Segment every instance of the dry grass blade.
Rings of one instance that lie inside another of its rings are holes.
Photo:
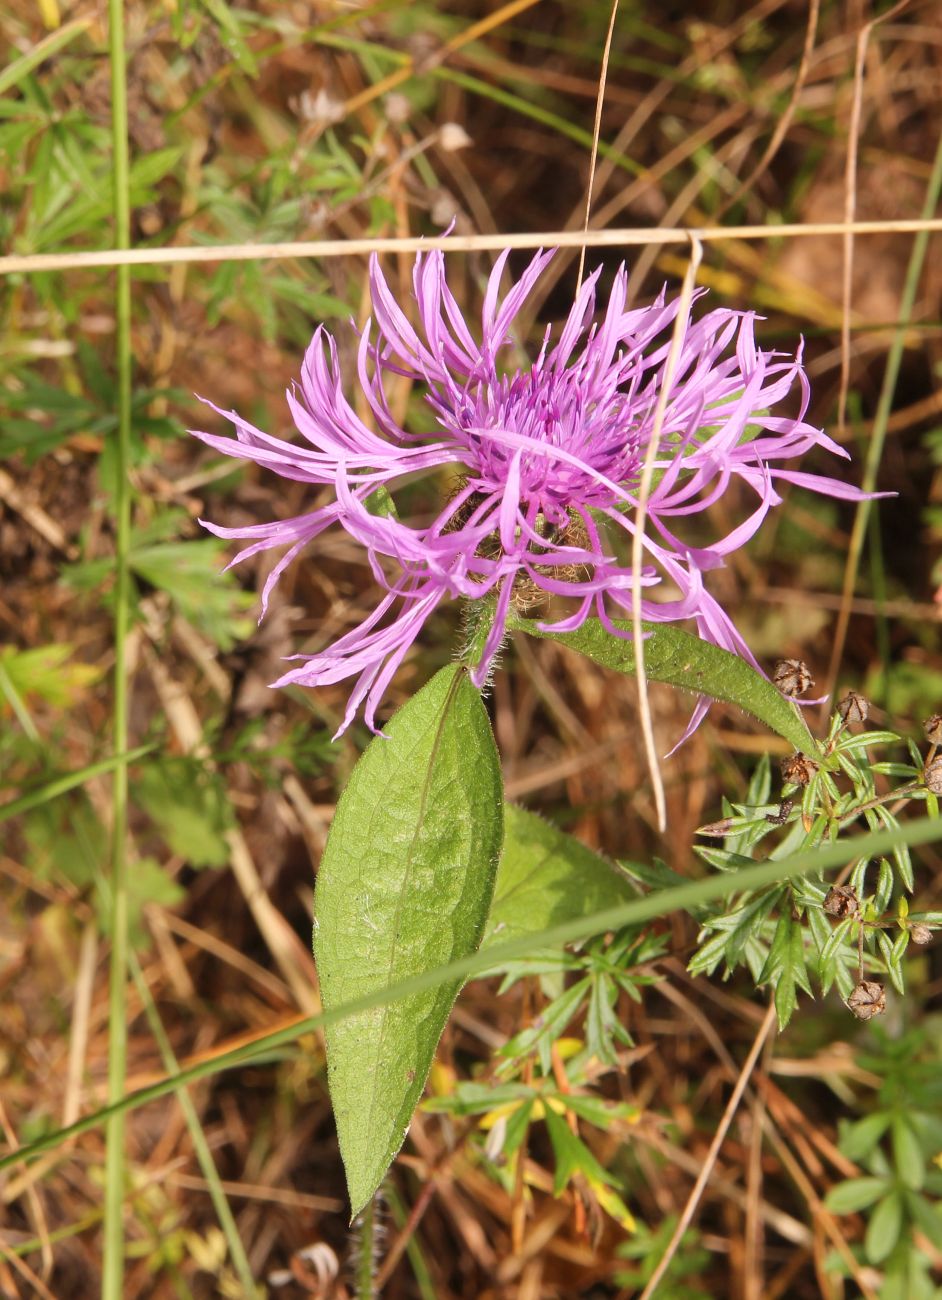
[[[412,254],[434,250],[454,253],[536,249],[542,247],[575,248],[614,248],[656,245],[689,245],[692,238],[706,244],[719,241],[806,238],[825,236],[937,233],[942,230],[942,218],[857,221],[830,221],[765,225],[670,227],[631,227],[584,231],[555,230],[472,235],[335,239],[210,245],[45,254],[6,255],[0,258],[0,274],[24,274],[62,270],[81,270],[125,265],[140,266],[313,258],[328,259],[362,257],[371,254]]]
[[[667,359],[664,369],[650,436],[637,493],[637,505],[633,525],[631,563],[632,573],[632,632],[636,663],[642,731],[653,787],[659,828],[663,832],[666,827],[666,803],[653,732],[644,661],[644,639],[642,629],[642,600],[641,577],[643,561],[643,545],[647,508],[668,400],[679,362],[698,270],[703,256],[702,246],[696,236],[691,236],[691,252],[680,295]]]
[[[619,0],[613,0],[600,71],[595,117],[593,127],[593,138],[586,194],[583,233],[588,233],[594,188],[602,115],[611,49],[617,15]],[[576,282],[578,290],[582,283],[585,263],[586,247],[584,243],[580,249],[580,255]]]

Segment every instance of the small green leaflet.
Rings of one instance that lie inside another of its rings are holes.
[[[497,751],[486,710],[464,667],[450,666],[443,669],[401,709],[362,755],[338,804],[317,879],[314,946],[324,1008],[329,1010],[477,951],[491,902],[503,832],[502,782]],[[439,1039],[462,981],[452,981],[342,1020],[326,1028],[329,1086],[354,1216],[368,1202],[402,1144]]]
[[[627,875],[573,838],[534,814],[507,803],[505,810],[504,848],[482,949],[513,937],[538,932],[558,922],[570,920],[617,906],[640,894]]]
[[[676,627],[644,623],[644,660],[647,679],[665,683],[735,705],[750,713],[791,743],[797,751],[815,755],[819,748],[795,706],[743,659]],[[566,633],[540,633],[533,622],[516,617],[510,625],[516,630],[555,641],[576,650],[601,665],[622,673],[635,673],[634,642],[613,637],[597,619],[588,619],[577,631]],[[614,621],[619,631],[630,632],[630,623]]]

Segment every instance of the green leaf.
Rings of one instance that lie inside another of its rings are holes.
[[[637,896],[638,891],[618,869],[573,838],[532,813],[509,804],[504,808],[504,846],[498,871],[494,895],[482,948],[509,938],[540,931],[555,923],[584,916],[616,906]]]
[[[617,1185],[615,1178],[602,1168],[589,1149],[569,1127],[565,1119],[547,1103],[544,1113],[545,1122],[555,1157],[554,1195],[559,1196],[565,1188],[574,1173],[582,1173],[590,1182],[613,1185]]]
[[[874,1264],[880,1263],[890,1254],[899,1239],[902,1226],[903,1208],[900,1194],[894,1191],[881,1200],[870,1218],[865,1237],[864,1250],[868,1260]]]
[[[836,1214],[847,1214],[857,1212],[873,1204],[888,1191],[890,1184],[886,1178],[867,1176],[847,1180],[837,1185],[828,1192],[824,1202],[827,1209]]]
[[[877,1145],[889,1126],[891,1117],[887,1111],[879,1111],[852,1124],[843,1132],[839,1145],[841,1152],[850,1160],[858,1162],[868,1157]]]
[[[137,188],[146,188],[153,185],[174,169],[185,151],[180,147],[174,146],[159,149],[138,158],[131,164],[129,180],[131,186]]]
[[[898,1115],[893,1120],[891,1132],[894,1162],[900,1180],[910,1189],[917,1190],[923,1186],[926,1170],[926,1159],[920,1140],[903,1115]]]
[[[88,30],[92,23],[91,18],[86,17],[70,21],[38,42],[19,57],[9,62],[0,74],[0,94],[5,94],[20,83],[34,70]]]
[[[229,860],[231,851],[225,834],[235,823],[223,785],[199,761],[180,759],[150,764],[143,769],[134,785],[135,799],[155,822],[169,848],[195,868],[224,866]]]
[[[324,1007],[327,1011],[473,953],[479,946],[492,896],[503,831],[502,785],[497,751],[484,705],[462,666],[443,668],[388,724],[387,735],[375,738],[359,761],[340,800],[319,871],[315,902],[315,950]],[[371,1197],[401,1145],[461,980],[450,981],[332,1024],[326,1030],[329,1085],[354,1215]]]
[[[230,51],[242,70],[249,76],[255,78],[258,74],[258,64],[252,51],[246,42],[238,19],[224,0],[202,0],[202,4],[215,20],[219,28],[219,38],[222,45]]]
[[[0,687],[11,687],[17,696],[35,695],[62,709],[70,704],[74,695],[101,677],[101,669],[93,665],[70,661],[75,649],[70,643],[54,643],[20,651],[12,645],[0,647]]]
[[[818,746],[795,706],[743,659],[673,626],[645,624],[644,661],[647,678],[733,704],[750,713],[786,739],[798,750],[813,755],[818,752]],[[508,625],[531,635],[545,637],[576,650],[601,665],[623,673],[635,673],[634,642],[612,636],[597,619],[588,619],[577,631],[566,633],[540,633],[532,622],[516,617]],[[630,633],[630,623],[615,620],[614,625],[622,632]]]
[[[811,989],[808,981],[802,927],[785,911],[779,918],[769,952],[757,983],[774,982],[774,999],[780,1031],[787,1025],[797,1005],[797,986],[811,994]]]
[[[906,1204],[911,1218],[922,1232],[927,1236],[937,1250],[942,1250],[942,1212],[938,1204],[930,1202],[920,1194],[910,1191],[905,1194]]]

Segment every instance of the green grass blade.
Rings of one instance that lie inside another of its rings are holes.
[[[942,839],[942,819],[927,817],[901,827],[855,836],[778,861],[771,861],[659,891],[614,908],[508,941],[336,1007],[332,1012],[306,1018],[255,1041],[189,1067],[172,1078],[161,1080],[77,1121],[73,1125],[51,1133],[0,1158],[0,1172],[18,1162],[31,1159],[107,1122],[110,1118],[164,1096],[185,1084],[243,1064],[248,1060],[291,1044],[303,1035],[351,1016],[427,990],[445,981],[470,978],[549,946],[557,947],[591,938],[595,935],[690,908],[743,891],[759,889],[774,882],[830,870],[865,856],[877,857],[902,844],[912,846]]]
[[[43,39],[0,71],[0,95],[4,94],[16,86],[42,63],[55,55],[88,29],[91,25],[91,18],[81,18],[69,22]]]
[[[27,812],[58,797],[98,776],[107,774],[136,761],[145,754],[152,752],[155,746],[144,745],[123,753],[115,754],[108,758],[54,778],[15,799],[0,806],[0,823]]]

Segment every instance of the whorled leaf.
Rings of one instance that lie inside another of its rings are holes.
[[[503,833],[502,784],[497,750],[485,708],[464,667],[442,669],[388,724],[385,736],[375,738],[360,759],[339,802],[318,875],[315,903],[315,954],[325,1011],[477,951],[490,905]],[[326,1032],[329,1086],[354,1215],[369,1200],[401,1145],[461,981],[453,980],[329,1025]]]

